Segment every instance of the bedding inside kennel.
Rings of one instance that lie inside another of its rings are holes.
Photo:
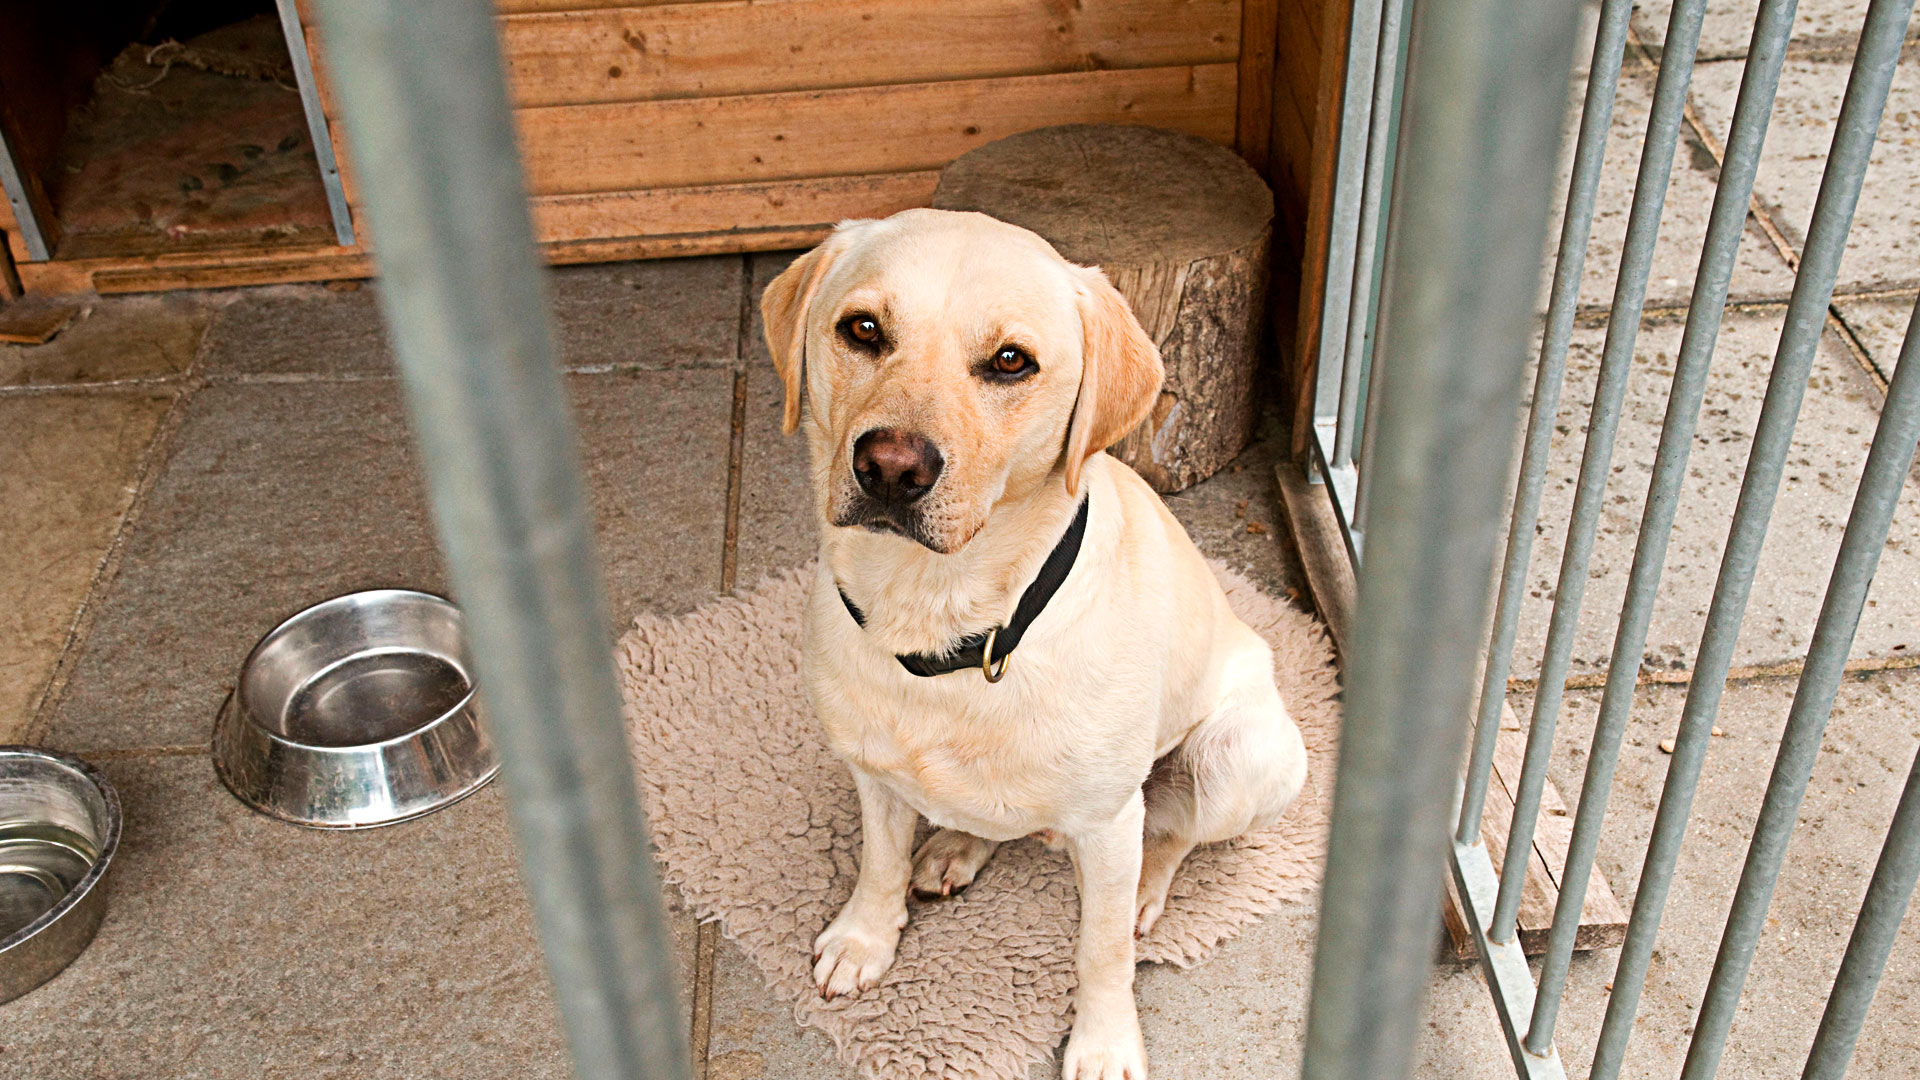
[[[928,204],[941,167],[968,150],[1016,132],[1063,123],[1141,124],[1183,131],[1232,148],[1271,181],[1276,193],[1276,297],[1292,307],[1316,176],[1314,132],[1328,129],[1328,41],[1346,32],[1343,0],[1088,0],[1078,3],[1013,0],[791,0],[646,4],[564,0],[498,0],[498,18],[538,237],[552,263],[805,247],[838,221]],[[127,0],[114,30],[8,8],[5,39],[30,56],[0,82],[0,131],[6,142],[8,206],[0,215],[18,284],[30,291],[136,291],[354,277],[370,273],[351,158],[329,83],[325,29],[302,0]],[[246,92],[270,105],[274,138],[237,127],[211,147],[150,138],[123,170],[157,179],[159,198],[72,171],[73,141],[85,139],[87,117],[172,96],[204,113],[212,108],[190,82],[237,78],[181,61],[209,31],[234,36],[233,23],[257,30],[276,14],[282,36]],[[231,228],[166,213],[172,204],[224,196],[242,179],[252,187]],[[87,223],[117,214],[123,227],[106,244]],[[264,157],[280,168],[258,180],[249,165]],[[174,9],[199,11],[193,26]]]

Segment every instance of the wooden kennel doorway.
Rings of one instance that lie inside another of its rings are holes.
[[[116,0],[82,5],[8,4],[0,6],[0,129],[7,151],[0,175],[6,182],[14,259],[19,262],[155,259],[226,249],[268,250],[352,242],[338,227],[329,188],[330,147],[315,142],[308,106],[280,13],[272,0]]]

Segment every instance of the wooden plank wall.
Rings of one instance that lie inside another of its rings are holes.
[[[1277,349],[1290,387],[1301,260],[1312,247],[1311,213],[1327,27],[1348,0],[574,0],[496,0],[538,233],[550,261],[571,262],[806,246],[846,217],[882,215],[928,202],[941,165],[976,145],[1032,127],[1069,122],[1141,123],[1183,130],[1238,149],[1275,187],[1277,210],[1273,306]],[[30,288],[128,290],[359,276],[371,270],[362,247],[319,246],[21,265]],[[330,123],[337,114],[326,88],[324,42],[305,0],[299,0]],[[334,132],[352,204],[351,150],[337,125]]]
[[[743,247],[764,230],[787,244],[797,228],[817,234],[844,217],[882,215],[927,202],[940,167],[968,149],[1015,132],[1054,123],[1137,123],[1168,127],[1234,146],[1240,125],[1242,3],[1238,0],[1114,0],[1081,4],[1004,0],[782,0],[603,5],[586,0],[501,0],[501,33],[539,238],[548,243],[595,242],[626,236],[730,232]],[[350,203],[358,206],[346,139],[336,127]],[[323,34],[308,26],[309,48],[325,70]]]

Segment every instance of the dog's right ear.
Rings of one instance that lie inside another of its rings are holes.
[[[776,368],[785,386],[783,433],[791,435],[798,429],[801,413],[807,317],[813,298],[836,258],[844,248],[851,227],[867,223],[863,221],[842,222],[827,240],[794,261],[767,286],[760,301],[765,338]]]

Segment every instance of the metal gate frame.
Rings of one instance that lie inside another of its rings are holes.
[[[1761,0],[1703,249],[1541,973],[1537,985],[1518,944],[1516,918],[1526,873],[1524,859],[1496,871],[1481,840],[1481,823],[1632,0],[1603,0],[1449,862],[1519,1077],[1555,1080],[1564,1076],[1553,1033],[1736,254],[1796,8],[1793,0]],[[1512,124],[1534,86],[1431,83],[1415,77],[1440,43],[1428,20],[1462,18],[1457,5],[1415,1],[1410,54],[1397,64],[1390,47],[1398,0],[1357,0],[1351,31],[1314,404],[1313,464],[1361,572],[1360,633],[1348,668],[1349,725],[1394,724],[1373,715],[1374,680],[1394,677],[1373,622],[1418,624],[1417,632],[1479,634],[1484,623],[1410,618],[1407,552],[1381,550],[1388,520],[1417,515],[1436,462],[1399,460],[1387,449],[1410,419],[1375,403],[1432,394],[1429,338],[1401,335],[1403,321],[1395,267],[1422,238],[1409,191],[1433,184],[1437,175],[1415,156],[1430,134],[1426,94],[1469,96],[1477,88],[1503,100],[1486,116]],[[1589,1078],[1614,1080],[1619,1074],[1736,638],[1913,0],[1872,0],[1862,34],[1779,343]],[[1891,380],[1682,1071],[1683,1080],[1714,1076],[1894,509],[1920,439],[1920,307],[1917,307]],[[1679,0],[1667,26],[1508,837],[1508,851],[1529,849],[1538,812],[1700,30],[1705,0]],[[1920,758],[1916,758],[1808,1058],[1804,1077],[1843,1074],[1920,869]],[[1376,817],[1389,808],[1337,797],[1313,1024],[1326,986],[1338,986],[1352,947],[1329,940],[1336,904],[1375,904],[1390,891],[1378,881],[1370,891],[1349,885],[1406,863],[1367,868],[1383,848],[1343,835],[1341,813]],[[1400,726],[1423,722],[1418,694],[1444,692],[1452,699],[1452,684],[1429,675],[1414,693],[1397,686]],[[1498,485],[1507,463],[1498,455],[1450,460],[1447,468],[1480,470],[1475,483]],[[1309,1076],[1405,1075],[1400,1071],[1355,1071],[1339,1059],[1321,1071],[1315,1051],[1325,1051],[1309,1030]],[[1485,403],[1431,398],[1419,406],[1471,424]],[[1408,131],[1385,94],[1402,66]],[[1374,231],[1379,189],[1396,191],[1384,234]],[[1379,762],[1354,761],[1343,750],[1339,791],[1352,773],[1371,773]],[[1434,269],[1469,276],[1494,269],[1469,260]],[[1474,558],[1443,572],[1472,578],[1484,565]],[[1383,305],[1371,290],[1387,267],[1388,294]],[[1379,147],[1398,138],[1403,167]],[[1462,538],[1442,533],[1429,543],[1459,545]],[[1420,827],[1376,820],[1373,830]],[[1531,301],[1530,275],[1514,297]]]
[[[1575,33],[1576,0],[1355,0],[1316,405],[1317,462],[1362,572],[1303,1070],[1311,1080],[1391,1080],[1408,1074],[1445,865],[1467,900],[1518,1076],[1563,1076],[1551,1035],[1664,546],[1793,13],[1793,0],[1763,0],[1694,295],[1547,958],[1537,989],[1514,940],[1522,859],[1496,878],[1477,830],[1630,1],[1605,0],[1488,655],[1478,724],[1461,782],[1511,438],[1486,417],[1512,414],[1528,351],[1539,254]],[[554,359],[502,68],[487,0],[319,0],[372,230],[380,236],[381,301],[395,344],[455,590],[472,616],[474,651],[509,792],[523,870],[579,1077],[684,1080],[690,1072],[658,887],[621,725],[605,608],[575,447]],[[1591,1076],[1616,1077],[1739,622],[1912,0],[1873,0],[1803,255]],[[1901,351],[1683,1074],[1712,1076],[1920,425],[1920,311]],[[1668,170],[1705,0],[1675,5],[1637,187],[1513,825],[1513,848],[1524,848],[1537,808]],[[1835,1078],[1843,1071],[1920,868],[1920,761],[1900,802],[1804,1073]]]

